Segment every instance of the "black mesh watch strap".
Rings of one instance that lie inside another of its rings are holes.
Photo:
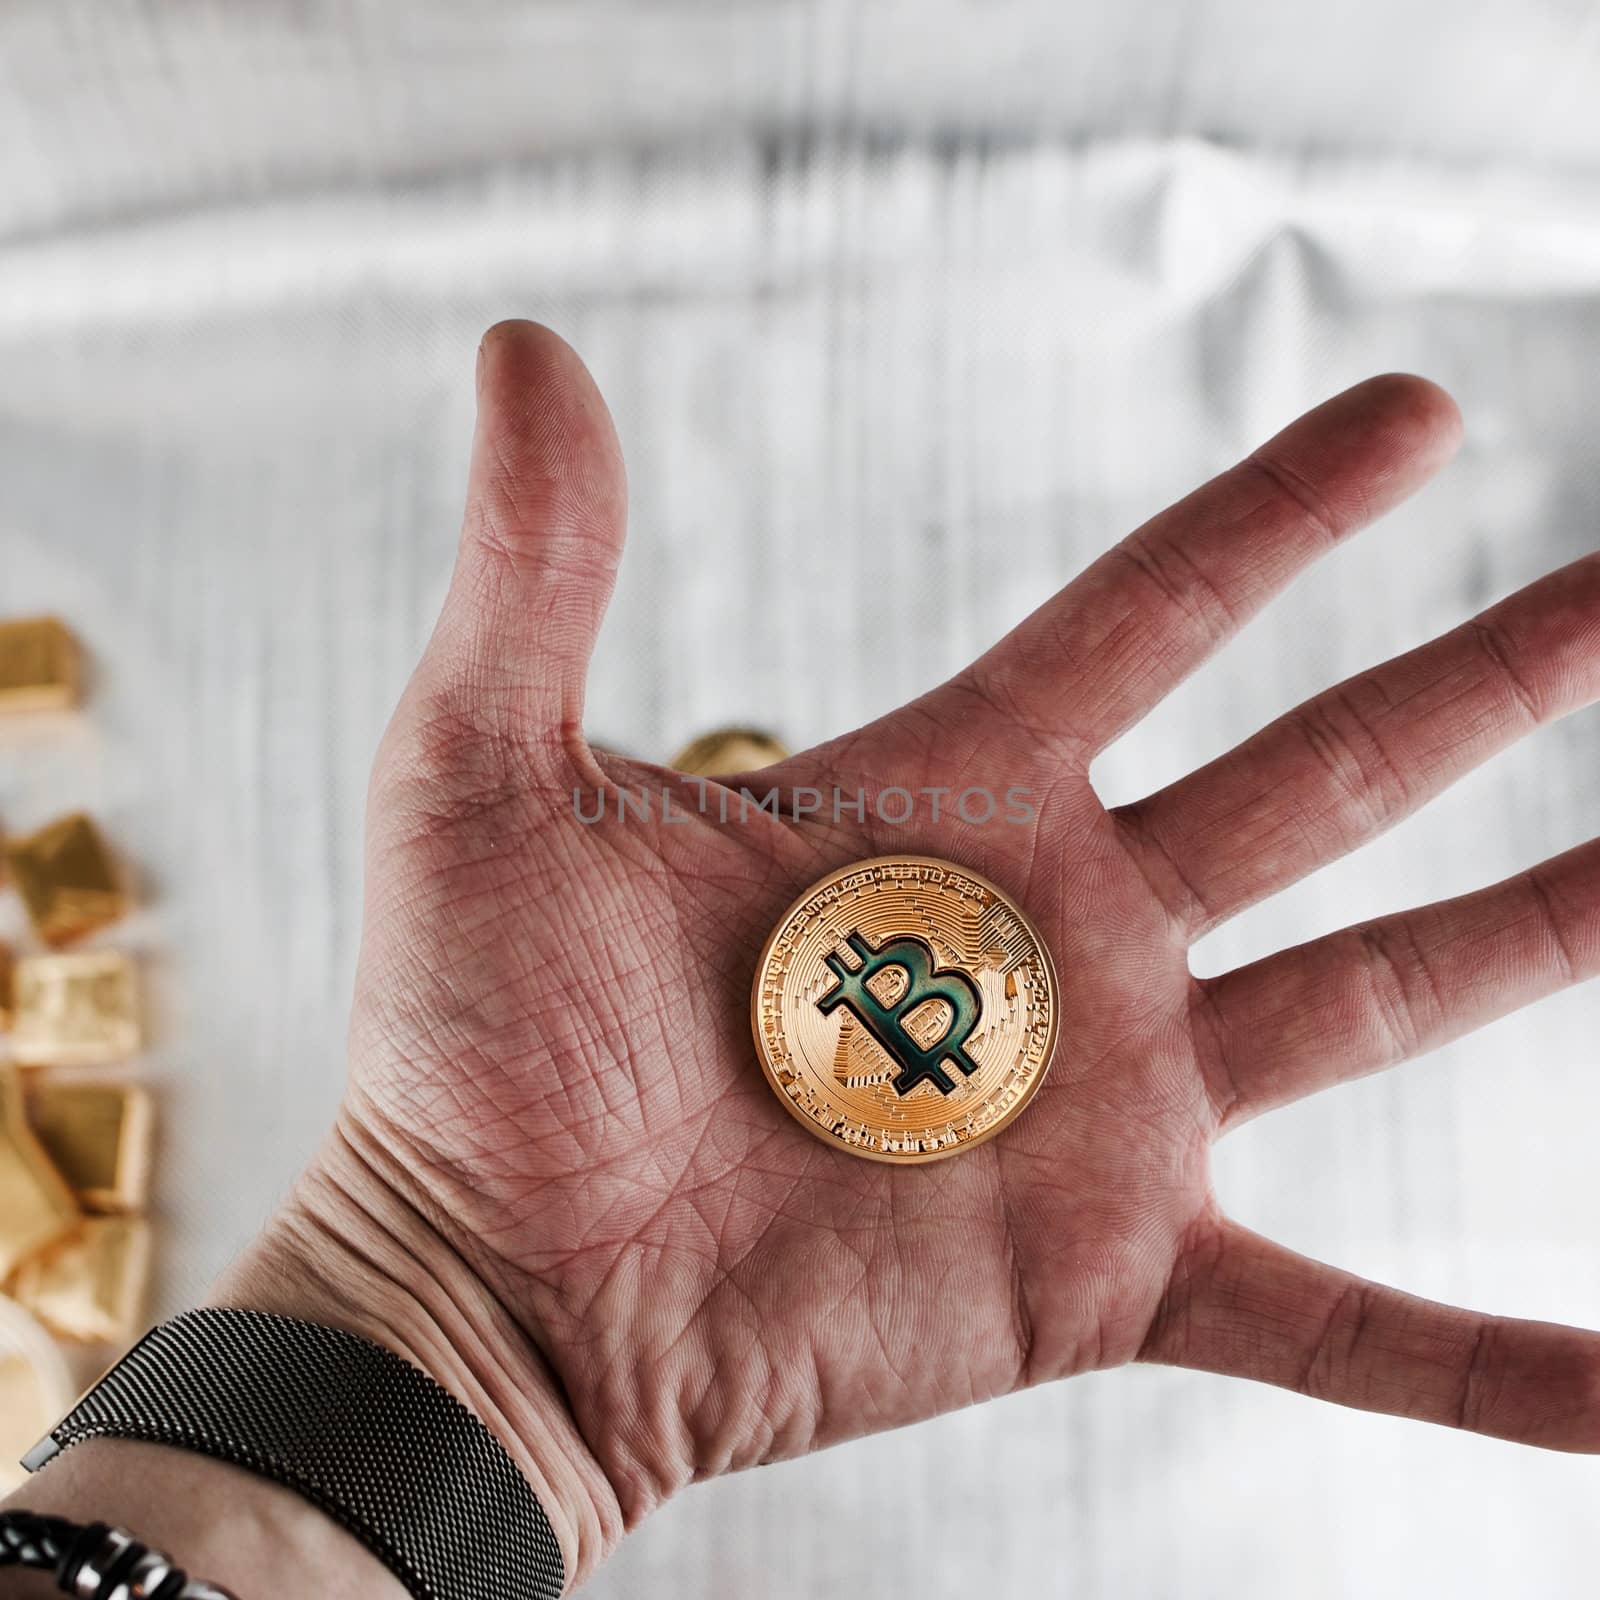
[[[153,1328],[23,1461],[31,1471],[87,1437],[110,1436],[160,1443],[209,1454],[277,1481],[313,1502],[359,1538],[419,1600],[557,1600],[565,1579],[560,1549],[544,1509],[510,1458],[478,1418],[421,1370],[378,1344],[340,1330],[256,1311],[202,1308]]]

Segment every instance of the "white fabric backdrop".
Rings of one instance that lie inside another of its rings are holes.
[[[1600,121],[1592,111],[1596,14],[1576,4],[1127,5],[927,4],[97,5],[40,1],[0,17],[0,614],[60,609],[94,648],[93,705],[74,730],[0,729],[0,822],[20,829],[75,803],[95,809],[141,875],[146,909],[118,937],[147,951],[158,1022],[147,1068],[163,1090],[163,1310],[191,1300],[272,1205],[332,1111],[358,926],[360,815],[369,756],[441,596],[460,510],[476,335],[507,313],[546,319],[585,352],[619,419],[634,500],[630,553],[590,688],[593,735],[657,759],[714,721],[753,719],[803,743],[873,714],[956,667],[1127,528],[1323,396],[1373,371],[1408,367],[1445,383],[1467,415],[1466,447],[1442,480],[1327,562],[1101,764],[1107,796],[1126,799],[1216,751],[1298,697],[1429,634],[1594,543],[1600,494],[1592,416],[1600,347]],[[1600,1465],[1326,1408],[1269,1390],[1144,1369],[1095,1377],[691,1492],[648,1525],[595,1584],[596,1595],[1022,1595],[1192,1600],[1587,1593]],[[1594,994],[1576,992],[1403,1069],[1250,1125],[1218,1152],[1223,1200],[1248,1223],[1344,1266],[1450,1301],[1600,1326]],[[1600,715],[1542,733],[1377,845],[1220,931],[1196,958],[1207,971],[1355,918],[1488,882],[1595,831]],[[828,594],[811,577],[823,560],[863,575],[853,597]]]

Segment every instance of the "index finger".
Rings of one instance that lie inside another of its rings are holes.
[[[1413,493],[1453,455],[1461,437],[1460,414],[1447,392],[1420,376],[1392,372],[1366,380],[1313,408],[1239,462],[1140,526],[976,661],[964,675],[989,703],[1007,706],[1025,724],[1091,756],[1147,713],[1309,563]]]

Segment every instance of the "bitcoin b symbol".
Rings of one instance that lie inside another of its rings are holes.
[[[932,948],[915,936],[899,936],[875,951],[857,930],[847,935],[847,942],[862,964],[851,972],[836,953],[827,953],[824,961],[840,982],[815,1004],[825,1015],[845,1004],[901,1068],[891,1085],[902,1098],[924,1080],[931,1080],[944,1096],[953,1092],[956,1084],[943,1067],[951,1062],[967,1077],[979,1069],[964,1047],[982,1012],[977,986],[963,973],[954,969],[935,970]],[[925,1049],[905,1027],[905,1018],[933,998],[947,1003],[952,1016],[940,1039]],[[894,1005],[885,1006],[867,985],[880,973],[891,967],[903,968],[909,981]]]

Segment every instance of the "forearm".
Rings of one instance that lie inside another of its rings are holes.
[[[328,1600],[405,1600],[405,1589],[351,1534],[293,1491],[218,1460],[192,1452],[119,1439],[93,1439],[66,1452],[5,1502],[5,1506],[125,1528],[143,1543],[169,1553],[190,1575],[228,1589],[241,1600],[284,1594],[326,1596]],[[0,1600],[31,1600],[60,1594],[49,1574],[8,1569],[0,1573]]]
[[[363,1147],[359,1130],[341,1128],[253,1247],[217,1282],[209,1304],[271,1312],[350,1331],[383,1345],[422,1369],[482,1419],[533,1489],[560,1543],[569,1591],[590,1575],[618,1534],[615,1502],[533,1343],[435,1230],[372,1168],[385,1157]],[[193,1451],[120,1440],[91,1440],[67,1450],[13,1495],[7,1505],[125,1527],[144,1543],[161,1547],[192,1575],[235,1590],[241,1600],[276,1593],[403,1597],[405,1588],[340,1524],[289,1489]],[[0,1573],[0,1600],[54,1592],[47,1579]]]

